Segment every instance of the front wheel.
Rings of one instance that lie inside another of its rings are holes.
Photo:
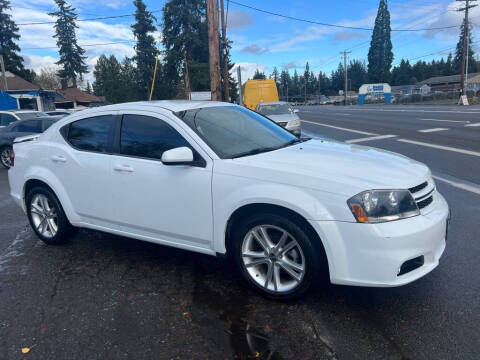
[[[9,169],[11,166],[10,154],[12,150],[12,148],[10,147],[4,147],[0,149],[0,161],[3,166],[7,169]]]
[[[67,241],[72,233],[73,228],[66,216],[60,203],[54,193],[49,189],[45,187],[35,187],[27,194],[26,199],[27,213],[30,224],[37,236],[44,242],[50,245],[56,245],[61,244]]]
[[[273,214],[258,214],[250,217],[243,222],[234,234],[234,241],[233,250],[236,262],[244,278],[257,290],[268,297],[280,300],[296,298],[307,291],[319,269],[319,258],[309,237],[305,231],[294,222],[281,216]]]

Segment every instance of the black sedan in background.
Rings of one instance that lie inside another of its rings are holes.
[[[20,137],[32,134],[42,133],[61,117],[45,117],[41,118],[17,121],[6,127],[0,129],[0,162],[6,169],[10,168],[10,152],[11,152],[14,139]]]

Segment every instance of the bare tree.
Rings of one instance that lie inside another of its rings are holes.
[[[57,74],[57,70],[52,67],[46,67],[42,68],[35,78],[34,82],[38,85],[43,89],[48,90],[56,90],[61,88],[61,81]]]

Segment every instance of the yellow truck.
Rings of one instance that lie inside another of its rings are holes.
[[[279,98],[276,84],[273,79],[268,79],[264,80],[249,80],[245,83],[244,88],[244,106],[250,109],[255,111],[260,103],[267,102],[274,102],[279,101]]]

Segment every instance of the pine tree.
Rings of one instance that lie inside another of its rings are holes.
[[[4,59],[6,71],[9,71],[24,78],[28,81],[33,81],[35,74],[33,71],[25,69],[23,63],[24,59],[18,53],[20,49],[16,42],[20,39],[19,28],[12,19],[12,15],[6,12],[11,9],[10,0],[0,0],[0,55],[2,55]]]
[[[107,57],[102,54],[98,59],[94,67],[93,73],[95,78],[93,85],[95,95],[100,96],[105,96],[106,100],[111,103],[117,103],[122,101],[122,93],[127,90],[120,86],[121,68],[120,64],[114,56]]]
[[[256,69],[256,70],[253,76],[253,80],[265,80],[266,78],[266,76],[264,72],[259,71],[259,69]]]
[[[55,63],[61,67],[57,74],[62,78],[70,81],[73,87],[77,87],[77,75],[82,79],[83,74],[87,73],[88,69],[85,63],[86,56],[84,56],[85,50],[80,47],[77,42],[76,33],[77,26],[76,23],[78,16],[75,12],[76,9],[67,4],[66,0],[55,0],[59,10],[48,14],[57,18],[54,28],[55,28],[55,34],[54,36],[57,40],[57,45],[59,48],[60,59]]]
[[[86,93],[90,94],[92,93],[92,89],[89,81],[87,79]]]
[[[230,99],[224,101],[230,101],[235,102],[238,98],[238,88],[236,79],[232,76],[231,71],[235,64],[231,61],[230,52],[232,42],[227,39],[227,50],[226,57],[227,55],[228,73],[229,95]],[[222,98],[225,99],[225,88],[223,76],[222,77],[222,82],[221,86],[222,90]],[[223,74],[224,72],[224,63],[223,59],[220,63],[220,73]],[[221,48],[220,50],[221,54],[222,52]],[[222,54],[219,55],[222,56]]]
[[[163,13],[162,40],[165,50],[164,64],[165,78],[168,87],[171,91],[175,91],[177,85],[184,77],[184,55],[186,54],[189,69],[190,87],[192,91],[208,91],[210,87],[209,58],[208,47],[208,29],[205,0],[168,0],[163,8]]]
[[[144,98],[147,98],[151,87],[156,58],[158,51],[156,47],[156,43],[152,33],[156,31],[154,23],[156,19],[151,12],[147,11],[145,3],[141,0],[134,0],[133,3],[136,8],[135,17],[135,23],[131,26],[135,38],[137,42],[134,48],[136,53],[133,59],[136,63],[137,73],[137,81],[139,94]]]
[[[463,45],[464,39],[466,35],[466,29],[465,18],[462,23],[461,28],[459,39],[456,47],[454,60],[453,61],[453,67],[456,74],[460,74],[461,70],[463,58]],[[468,51],[468,69],[469,73],[477,71],[477,63],[475,59],[475,53],[471,45],[473,42],[472,27],[470,23],[468,34],[468,44],[469,42]]]
[[[380,2],[374,28],[368,56],[368,69],[369,81],[373,83],[380,82],[389,82],[391,74],[390,71],[393,60],[392,44],[391,39],[390,14],[388,8],[387,0],[380,0]]]

